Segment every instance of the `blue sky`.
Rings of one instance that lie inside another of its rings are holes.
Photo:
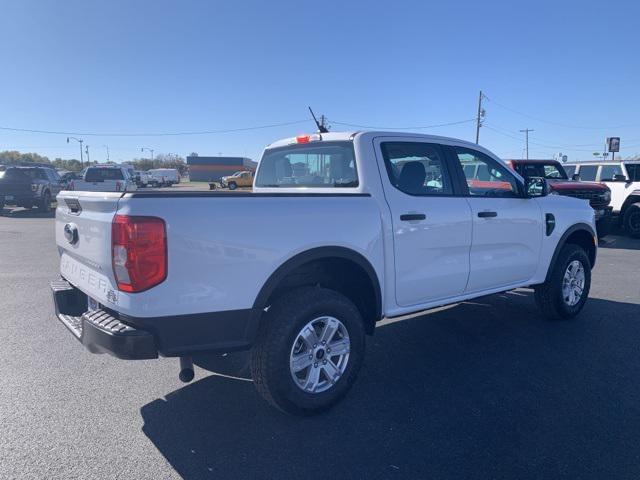
[[[592,158],[592,152],[601,151],[605,136],[621,136],[622,156],[640,153],[640,69],[639,2],[497,2],[233,1],[56,1],[5,0],[0,17],[0,127],[79,132],[90,147],[91,159],[104,160],[109,144],[112,161],[141,157],[140,147],[151,147],[158,153],[259,156],[262,148],[272,140],[314,130],[311,122],[237,133],[159,137],[90,136],[86,133],[136,133],[220,130],[308,120],[307,105],[331,119],[334,130],[352,129],[336,122],[386,127],[424,126],[474,119],[479,89],[486,93],[486,126],[482,130],[480,143],[506,158],[523,156],[524,138],[519,129],[530,128],[530,156],[547,158],[560,151],[573,160]],[[34,151],[51,157],[78,158],[78,144],[66,144],[66,136],[0,130],[0,150]],[[474,140],[476,126],[470,122],[419,131]]]

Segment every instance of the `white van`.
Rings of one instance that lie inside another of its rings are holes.
[[[150,174],[150,179],[149,183],[153,186],[158,186],[162,187],[166,186],[170,186],[174,184],[180,183],[180,176],[178,170],[174,169],[166,168],[161,168],[159,169],[152,169],[147,172]]]

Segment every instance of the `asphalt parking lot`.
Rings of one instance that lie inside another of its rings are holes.
[[[48,282],[57,276],[58,266],[53,234],[53,215],[6,209],[0,219],[0,285],[2,341],[0,345],[0,478],[96,479],[245,478],[492,478],[527,479],[551,478],[640,479],[640,241],[614,235],[600,248],[590,299],[578,320],[554,324],[541,319],[528,289],[491,296],[408,319],[384,324],[368,342],[366,363],[356,385],[344,402],[325,415],[303,419],[284,416],[263,403],[250,382],[197,370],[195,381],[186,386],[177,380],[177,359],[127,362],[88,353],[53,316]],[[245,359],[235,356],[200,358],[197,363],[225,372],[235,372]]]

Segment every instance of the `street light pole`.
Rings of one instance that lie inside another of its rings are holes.
[[[75,137],[67,137],[67,143],[69,143],[71,139],[72,140],[78,141],[80,145],[81,167],[82,170],[83,166],[83,140]]]
[[[109,163],[110,162],[109,149],[108,145],[103,145],[104,148],[106,148],[107,156],[107,163]]]

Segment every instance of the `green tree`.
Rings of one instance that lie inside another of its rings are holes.
[[[7,165],[13,165],[23,163],[51,163],[48,157],[40,155],[36,153],[23,153],[16,151],[2,151],[0,154],[0,164]]]

